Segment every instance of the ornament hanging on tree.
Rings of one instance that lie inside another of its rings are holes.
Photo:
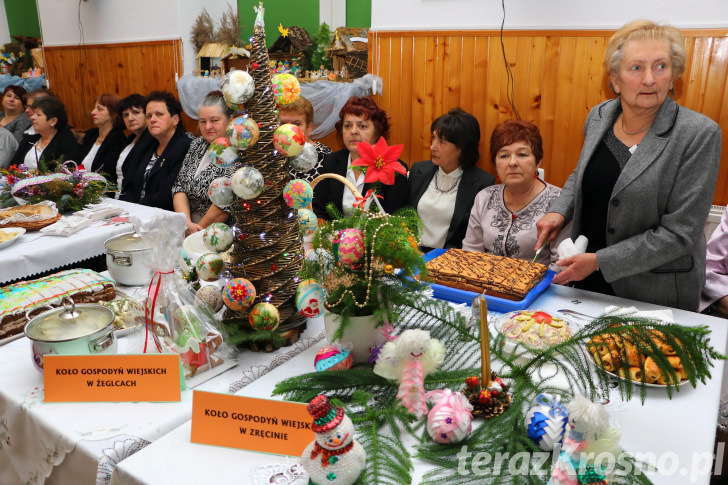
[[[302,209],[307,207],[311,204],[313,197],[313,190],[311,186],[307,181],[300,179],[293,179],[284,187],[283,194],[283,198],[288,206],[295,209]]]
[[[259,196],[263,191],[265,187],[265,184],[263,176],[258,170],[250,166],[246,166],[237,170],[233,175],[231,182],[233,192],[240,198],[248,200]]]
[[[234,199],[232,189],[232,183],[230,178],[226,177],[219,177],[212,181],[208,189],[208,195],[213,204],[219,207],[225,207],[230,205]]]
[[[555,446],[561,444],[565,433],[568,414],[566,408],[560,401],[560,396],[547,394],[539,394],[534,401],[525,418],[525,424],[529,438],[535,442],[542,450],[547,451],[554,450]]]
[[[318,154],[313,144],[306,142],[298,155],[289,159],[289,163],[292,169],[299,172],[306,172],[314,168],[314,167],[318,161]]]
[[[229,226],[223,223],[216,222],[209,225],[203,232],[203,242],[206,248],[211,251],[220,253],[228,250],[232,246],[233,240],[233,233]]]
[[[241,110],[246,102],[254,95],[255,85],[253,78],[245,71],[239,70],[232,70],[223,77],[221,84],[221,90],[228,106],[235,110]]]
[[[318,220],[314,212],[309,209],[298,209],[298,216],[301,232],[304,235],[308,235],[313,234],[316,230],[318,226]]]
[[[357,481],[366,464],[366,454],[362,446],[354,439],[355,429],[351,420],[341,407],[333,407],[326,396],[320,395],[312,399],[308,405],[308,411],[313,419],[312,429],[315,434],[315,439],[304,450],[301,457],[302,465],[310,477],[311,482],[320,485],[326,484],[351,485]]]
[[[304,279],[298,284],[295,303],[298,310],[301,314],[307,317],[312,318],[319,316],[323,309],[325,301],[323,287],[316,281],[312,279]]]
[[[244,150],[251,147],[257,143],[260,135],[260,130],[257,123],[250,117],[243,115],[232,120],[228,126],[226,133],[231,145]]]
[[[454,393],[449,389],[428,391],[425,399],[435,404],[428,413],[427,430],[430,436],[438,443],[459,443],[469,435],[472,429],[472,413],[473,407],[462,393]]]
[[[300,127],[292,124],[283,124],[274,131],[273,144],[278,152],[287,157],[296,157],[302,150],[305,143],[305,136]]]
[[[195,264],[195,268],[200,279],[207,282],[216,281],[220,276],[224,268],[224,263],[220,254],[214,253],[207,253],[200,256]]]
[[[195,294],[195,301],[199,306],[205,305],[211,309],[213,313],[218,312],[223,306],[223,299],[222,294],[219,288],[213,285],[207,285],[199,288]]]
[[[228,167],[238,160],[238,155],[236,150],[230,143],[227,137],[219,137],[210,144],[209,150],[210,154],[209,155],[212,162],[219,167]]]
[[[272,85],[275,98],[278,105],[287,105],[296,101],[300,94],[300,85],[298,79],[291,74],[287,73],[277,74],[272,78]]]
[[[356,264],[363,258],[365,250],[365,245],[364,236],[361,230],[354,228],[350,228],[341,232],[336,242],[336,239],[333,246],[335,255],[342,264],[349,266]]]
[[[233,311],[240,311],[248,308],[252,305],[256,295],[256,290],[249,280],[242,278],[231,278],[226,284],[222,292],[223,300],[224,304]]]
[[[257,331],[264,330],[274,330],[278,327],[280,320],[278,309],[273,304],[262,302],[255,305],[249,315],[249,322],[252,328]]]

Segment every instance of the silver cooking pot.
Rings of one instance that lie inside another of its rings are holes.
[[[105,241],[107,267],[112,277],[117,283],[127,286],[141,286],[149,284],[152,277],[154,268],[153,261],[153,242],[135,233],[128,233],[112,237]]]
[[[31,341],[33,362],[42,373],[44,356],[49,354],[70,355],[116,354],[117,344],[114,333],[114,312],[105,306],[94,304],[75,304],[69,297],[65,297],[62,302],[63,306],[40,314],[31,319],[24,329],[25,334]]]

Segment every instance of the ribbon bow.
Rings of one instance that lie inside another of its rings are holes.
[[[367,200],[372,196],[376,197],[380,199],[384,199],[381,195],[377,194],[372,190],[374,189],[369,189],[366,194],[362,197],[358,197],[356,198],[356,202],[353,203],[353,207],[359,208],[363,210],[363,207],[366,201]]]
[[[558,395],[553,395],[544,393],[538,395],[535,400],[536,404],[547,406],[551,408],[550,413],[551,416],[554,417],[559,415],[564,417],[568,417],[568,412],[566,408],[560,401],[561,397]]]

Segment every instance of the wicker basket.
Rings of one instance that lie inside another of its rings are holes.
[[[56,222],[61,218],[61,214],[59,213],[54,217],[37,221],[14,221],[3,224],[0,224],[0,228],[23,228],[28,231],[32,231],[39,230]]]

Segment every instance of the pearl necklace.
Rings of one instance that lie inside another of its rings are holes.
[[[435,190],[441,193],[448,193],[453,191],[457,186],[462,176],[462,172],[450,187],[446,189],[441,189],[438,184],[439,173],[439,169],[435,175],[434,182],[434,186]]]

